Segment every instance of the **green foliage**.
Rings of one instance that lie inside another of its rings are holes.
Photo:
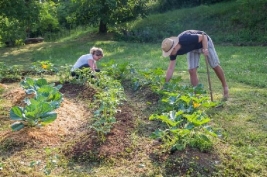
[[[160,41],[167,36],[173,36],[187,29],[200,29],[205,31],[209,34],[216,37],[212,38],[219,42],[226,42],[240,45],[261,44],[265,43],[267,37],[260,35],[265,32],[267,27],[263,22],[266,15],[265,4],[264,0],[249,1],[249,0],[240,1],[218,0],[192,0],[188,1],[178,0],[160,0],[153,2],[146,0],[131,0],[123,1],[119,0],[93,1],[76,0],[72,1],[41,1],[41,4],[38,0],[30,1],[13,1],[3,0],[0,6],[2,10],[0,14],[0,38],[1,42],[11,46],[23,44],[26,37],[34,37],[43,36],[47,40],[56,39],[55,35],[70,34],[70,30],[75,28],[80,25],[88,25],[93,26],[98,25],[98,31],[105,33],[108,31],[115,31],[117,39],[142,42],[151,42]],[[155,6],[152,7],[154,12],[158,10],[165,13],[149,15],[147,19],[143,19],[148,13],[148,7],[152,2]],[[197,5],[195,8],[182,8],[185,7],[191,7]],[[156,8],[155,4],[158,4]]]
[[[144,16],[146,12],[145,13],[146,4],[147,0],[137,0],[139,1],[133,0],[111,0],[99,1],[95,0],[91,1],[79,0],[73,0],[74,4],[65,4],[70,7],[69,11],[66,21],[70,22],[74,22],[76,24],[84,25],[86,24],[99,25],[99,32],[106,33],[108,29],[108,26],[117,25],[123,22],[125,22],[136,18],[140,16],[138,15]]]
[[[0,25],[1,29],[0,31],[1,41],[7,45],[11,46],[24,44],[24,40],[28,37],[35,37],[44,36],[48,32],[55,32],[59,31],[60,27],[56,13],[57,9],[57,5],[53,1],[49,1],[40,3],[40,2],[35,0],[27,1],[22,0],[14,1],[9,1],[3,0],[0,4],[0,8],[4,10],[0,14],[1,18],[0,19]]]
[[[26,38],[28,32],[35,28],[35,24],[38,22],[39,12],[39,2],[34,0],[29,1],[19,0],[16,1],[2,0],[0,4],[0,9],[2,9],[0,13],[0,16],[2,16],[0,24],[0,34],[2,42],[7,42],[7,44],[12,46],[18,44],[18,42],[23,43],[25,38]]]
[[[216,136],[212,129],[208,124],[210,122],[210,118],[205,114],[205,110],[206,110],[217,105],[218,104],[208,101],[208,97],[204,96],[201,94],[194,94],[197,93],[204,93],[203,86],[199,85],[198,87],[191,89],[188,87],[183,89],[175,90],[171,92],[166,90],[162,92],[163,96],[161,100],[163,104],[161,108],[162,113],[156,114],[152,114],[149,118],[149,120],[159,120],[167,126],[165,130],[160,130],[160,129],[153,133],[152,137],[163,141],[163,148],[165,151],[184,150],[188,146],[195,147],[203,151],[207,151],[211,149],[213,145],[209,137],[212,136]],[[172,84],[169,84],[169,89]]]
[[[71,77],[70,72],[72,65],[66,64],[62,66],[61,65],[58,69],[58,73],[57,71],[56,74],[59,78],[59,81],[60,83],[69,82],[73,81],[74,79],[75,78]]]
[[[69,81],[73,83],[77,83],[83,85],[89,85],[90,87],[94,87],[101,91],[94,95],[95,99],[93,103],[94,113],[93,121],[90,127],[98,133],[98,137],[101,141],[105,141],[105,137],[111,130],[113,126],[116,122],[115,113],[116,115],[118,107],[125,99],[124,90],[119,80],[115,80],[115,78],[121,78],[126,70],[127,65],[123,64],[119,65],[114,63],[114,61],[111,61],[105,65],[107,70],[99,72],[92,73],[90,68],[86,68],[80,69],[75,70],[77,77],[72,77],[70,80],[70,66],[63,67],[63,70],[58,72],[60,79],[61,83],[67,82]]]
[[[25,100],[26,106],[24,107],[15,106],[11,108],[10,112],[10,116],[11,120],[18,121],[11,125],[12,130],[17,131],[27,126],[29,127],[38,126],[44,125],[53,122],[56,118],[58,114],[53,111],[58,108],[63,99],[62,95],[59,91],[60,85],[56,87],[49,85],[45,79],[34,80],[30,78],[26,78],[25,80],[21,82],[22,87],[25,89],[26,93],[30,95],[34,94],[34,98],[26,98]]]
[[[0,34],[1,38],[0,39],[3,44],[4,42],[6,46],[12,46],[19,45],[23,44],[23,40],[21,40],[26,38],[25,28],[19,27],[17,26],[22,26],[20,21],[16,19],[12,19],[5,17],[2,18],[0,18],[0,29],[1,27]]]
[[[125,78],[125,74],[127,74],[127,69],[129,66],[129,64],[125,62],[126,63],[119,64],[114,61],[116,60],[110,60],[110,61],[103,64],[102,66],[105,67],[105,71],[108,73],[106,74],[112,77],[117,79],[121,79]]]
[[[192,7],[207,4],[205,5],[216,3],[228,1],[231,1],[229,0],[185,0],[158,0],[157,3],[158,4],[156,8],[157,11],[162,12],[163,12],[175,9],[179,9],[188,7]]]
[[[105,72],[100,72],[102,73],[97,73],[97,79],[94,84],[98,87],[102,89],[102,91],[95,95],[96,101],[95,99],[94,104],[96,109],[94,112],[94,120],[91,126],[90,127],[97,131],[99,137],[103,142],[105,139],[105,135],[110,132],[113,125],[116,121],[115,115],[117,112],[118,107],[125,99],[124,89],[123,88],[118,80],[114,80],[112,77],[108,76]]]
[[[261,35],[265,33],[267,27],[265,23],[262,23],[266,15],[266,5],[264,0],[259,0],[255,1],[239,1],[223,2],[212,5],[202,5],[192,8],[185,8],[166,12],[161,14],[157,13],[149,15],[146,19],[138,19],[129,23],[129,22],[116,28],[115,29],[117,35],[117,39],[130,41],[147,42],[161,42],[165,37],[176,36],[182,31],[190,29],[198,29],[207,32],[216,43],[230,43],[236,45],[260,45],[266,43],[266,37]]]
[[[21,74],[23,70],[23,66],[21,65],[12,65],[10,66],[4,63],[5,62],[0,62],[0,81],[10,82],[19,81],[21,78]]]
[[[147,69],[139,70],[135,68],[134,67],[133,65],[129,65],[129,71],[130,77],[128,77],[132,80],[133,84],[133,90],[135,91],[141,88],[142,87],[149,86],[152,90],[156,92],[162,88],[164,83],[165,78],[163,77],[164,71],[163,69],[159,68],[151,69]]]
[[[36,27],[36,31],[32,31],[32,35],[39,35],[44,36],[46,32],[47,33],[56,32],[60,30],[60,25],[57,16],[57,5],[52,1],[46,1],[48,2],[43,2],[40,7],[39,19],[39,23],[38,24]]]
[[[139,88],[149,86],[153,92],[158,93],[161,97],[161,103],[160,108],[157,113],[152,114],[149,118],[149,120],[159,120],[164,128],[163,130],[159,129],[152,134],[152,138],[159,139],[163,142],[162,146],[164,151],[184,150],[188,146],[197,148],[203,151],[207,151],[211,149],[213,145],[211,138],[217,136],[209,125],[210,119],[205,111],[212,107],[216,106],[219,103],[211,102],[209,101],[209,97],[206,96],[206,92],[202,84],[195,87],[185,86],[180,86],[181,77],[174,79],[169,83],[165,83],[164,76],[165,72],[161,68],[138,70],[131,65],[129,78],[133,81],[133,88],[135,91]]]
[[[54,66],[55,65],[51,62],[47,60],[45,61],[41,61],[33,62],[31,67],[30,68],[35,75],[40,75],[41,77],[45,74],[49,74],[56,73],[58,72],[58,68]]]

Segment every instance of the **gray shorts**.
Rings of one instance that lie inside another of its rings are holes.
[[[199,67],[199,62],[200,56],[203,52],[202,49],[197,49],[192,51],[188,53],[187,52],[187,57],[188,69],[191,69]],[[213,68],[214,68],[220,64],[220,62],[217,54],[212,41],[210,37],[208,37],[208,49],[209,53],[207,57],[208,59],[209,65]]]

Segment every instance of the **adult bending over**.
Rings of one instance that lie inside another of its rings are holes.
[[[80,69],[87,68],[85,67],[90,68],[91,72],[97,72],[101,71],[97,68],[97,66],[96,62],[98,61],[104,56],[102,48],[92,47],[89,54],[87,54],[80,56],[76,62],[71,69],[71,75],[77,77],[78,75],[75,71],[75,70]]]
[[[172,77],[176,63],[177,55],[187,54],[188,70],[190,75],[190,81],[193,86],[197,86],[199,81],[197,74],[197,69],[199,65],[200,54],[203,53],[208,59],[209,64],[213,69],[221,82],[223,89],[223,96],[226,100],[229,97],[228,88],[224,74],[223,70],[220,65],[219,59],[213,44],[212,40],[205,32],[197,30],[188,30],[181,33],[176,37],[170,37],[163,40],[161,48],[162,48],[162,53],[164,57],[170,57],[170,62],[166,74],[166,82],[168,82]]]

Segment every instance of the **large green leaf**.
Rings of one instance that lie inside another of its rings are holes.
[[[193,123],[190,122],[185,125],[185,129],[191,130],[195,127]]]
[[[30,105],[26,107],[25,108],[26,112],[25,110],[25,116],[27,117],[29,116],[33,118],[33,117],[38,118],[43,114],[49,112],[53,110],[53,109],[50,105],[49,103],[43,102],[39,102],[35,100],[33,100],[31,105]]]
[[[47,102],[47,96],[43,95],[38,92],[36,97],[36,101],[41,102]]]
[[[177,98],[173,96],[171,96],[171,98],[170,96],[168,100],[169,102],[168,103],[172,105],[173,104],[177,101]]]
[[[149,117],[149,120],[160,120],[165,123],[169,126],[173,127],[177,125],[179,122],[177,122],[173,120],[172,119],[172,112],[168,113],[170,114],[163,113],[165,114],[159,115],[154,114]]]
[[[42,78],[37,80],[36,79],[35,84],[39,87],[41,87],[45,85],[48,85],[47,80]]]
[[[33,110],[35,111],[29,112],[25,111],[25,118],[28,122],[30,118],[32,120],[33,120],[37,119],[38,115],[37,109]]]
[[[60,102],[56,101],[52,101],[51,103],[50,101],[50,106],[54,109],[56,109],[60,107]]]
[[[186,136],[190,134],[190,130],[186,129],[173,128],[169,130],[171,131],[169,132],[171,132],[180,136],[181,137],[182,137]]]
[[[50,111],[54,110],[54,107],[53,109],[49,103],[39,103],[40,112],[39,110],[40,114],[44,114],[48,112],[52,112]]]
[[[188,106],[191,100],[190,97],[186,96],[188,95],[183,95],[180,97],[180,101],[181,100],[185,101]]]
[[[49,112],[44,114],[41,116],[41,123],[43,124],[47,124],[53,122],[57,117],[57,113],[53,112]]]
[[[46,86],[43,86],[39,89],[38,90],[37,94],[39,95],[36,97],[40,97],[42,96],[46,98],[46,101],[50,102],[51,101],[61,101],[62,99],[62,94],[55,88],[49,85],[44,85]]]
[[[210,122],[210,118],[206,117],[200,114],[202,113],[198,112],[194,112],[192,115],[186,114],[183,115],[188,121],[192,123],[196,126],[200,126],[205,124],[209,122]]]
[[[53,93],[53,94],[50,100],[51,101],[56,101],[61,102],[62,100],[62,94],[60,92],[57,92]]]
[[[206,102],[202,103],[202,107],[203,106],[207,108],[215,107],[215,106],[219,105],[219,103],[213,102],[209,101],[211,102]]]
[[[10,113],[10,118],[13,120],[23,120],[23,108],[16,106],[15,106],[11,108]]]
[[[41,87],[38,89],[38,95],[41,95],[48,98],[49,96],[50,94],[51,96],[51,92],[52,94],[55,89],[52,87],[48,85],[45,85]]]
[[[12,124],[11,127],[13,131],[17,131],[20,130],[25,127],[23,123],[20,122],[16,122]]]
[[[55,86],[54,89],[55,87],[58,91],[59,90],[64,86],[60,84],[60,85]]]
[[[26,89],[30,89],[34,88],[34,83],[35,83],[33,79],[29,78],[26,78],[20,83],[23,88]]]

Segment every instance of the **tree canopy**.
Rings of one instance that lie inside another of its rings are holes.
[[[107,33],[110,27],[116,27],[122,23],[141,17],[141,18],[145,17],[150,9],[147,8],[147,4],[156,2],[158,11],[164,11],[176,8],[181,8],[181,5],[191,4],[191,6],[198,5],[204,3],[212,3],[222,1],[229,1],[227,0],[159,0],[59,0],[11,0],[0,0],[0,42],[7,42],[13,44],[23,42],[24,38],[42,36],[48,33],[52,33],[60,31],[63,29],[70,29],[82,25],[98,26],[98,33]]]
[[[113,26],[136,18],[140,16],[144,17],[146,13],[146,3],[150,0],[67,0],[63,1],[41,0],[18,0],[14,1],[6,0],[0,0],[0,6],[1,10],[0,15],[1,19],[0,20],[0,39],[4,42],[8,41],[14,43],[19,40],[25,39],[27,37],[35,37],[43,34],[46,32],[53,32],[57,31],[61,28],[68,28],[75,27],[79,25],[91,25],[95,26],[98,25],[100,33],[107,33],[108,29],[108,26]]]
[[[113,26],[136,18],[139,16],[145,16],[146,12],[146,4],[149,0],[89,0],[91,1],[85,0],[72,0],[72,4],[68,4],[69,6],[67,10],[69,11],[67,18],[68,20],[73,22],[78,25],[83,25],[87,24],[94,25],[99,25],[99,33],[106,33],[108,29],[108,26]]]

